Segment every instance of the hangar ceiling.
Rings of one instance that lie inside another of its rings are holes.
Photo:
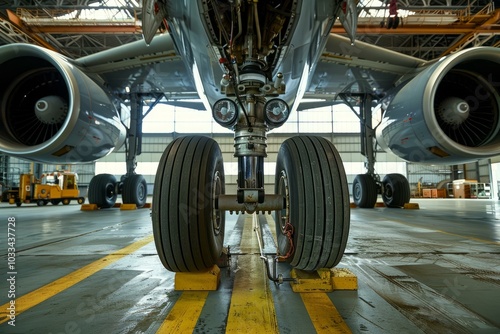
[[[500,7],[499,1],[481,0],[397,0],[400,23],[396,29],[388,29],[380,26],[382,22],[386,24],[389,13],[389,0],[358,0],[358,6],[361,10],[358,20],[357,39],[426,60],[433,59],[464,48],[482,45],[500,47],[500,9],[495,9],[495,4]],[[18,42],[26,42],[45,46],[73,58],[77,58],[137,40],[141,39],[142,0],[15,0],[7,5],[0,5],[0,45]],[[341,24],[337,23],[332,30],[336,33],[345,34]]]

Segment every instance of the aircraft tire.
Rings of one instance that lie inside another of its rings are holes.
[[[275,218],[279,251],[293,267],[303,270],[312,271],[321,268],[330,268],[335,266],[342,258],[348,238],[350,219],[349,190],[343,165],[340,156],[332,143],[321,137],[307,136],[296,136],[284,141],[278,153],[276,168],[275,192],[284,196],[287,204],[285,209],[275,212]],[[286,222],[281,219],[288,216]]]
[[[123,182],[122,195],[123,203],[130,204],[136,204],[137,207],[142,207],[145,205],[147,198],[147,184],[145,179],[142,175],[138,174],[134,174],[126,178]]]
[[[216,264],[222,252],[224,238],[225,212],[215,210],[215,199],[217,195],[225,193],[224,173],[222,156],[219,146],[213,139],[202,136],[188,136],[175,139],[165,150],[159,164],[153,193],[152,216],[153,230],[156,248],[163,265],[170,271],[179,272],[196,272],[210,267]]]
[[[88,199],[90,204],[95,204],[101,208],[110,208],[115,204],[117,197],[116,190],[115,192],[116,179],[113,175],[109,174],[98,174],[91,179],[88,190]]]
[[[393,174],[387,174],[384,178],[382,182],[383,186],[382,198],[384,203],[387,207],[395,208],[399,208],[404,206],[404,204],[410,202],[410,189],[409,184],[405,176],[395,173]]]
[[[377,186],[375,181],[371,175],[367,174],[357,174],[353,182],[352,187],[353,200],[357,207],[364,208],[373,208],[377,200]]]

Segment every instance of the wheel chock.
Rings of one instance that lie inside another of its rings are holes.
[[[403,208],[406,209],[419,209],[419,204],[417,203],[405,203]]]
[[[175,273],[174,288],[177,291],[193,290],[202,291],[213,291],[217,290],[220,283],[220,269],[216,264],[214,266],[204,271],[196,272],[179,272]]]
[[[350,208],[357,208],[357,205],[353,202],[350,203]]]
[[[122,204],[120,203],[116,203],[111,207],[116,208],[120,208]]]
[[[332,292],[336,290],[357,290],[357,278],[350,270],[343,268],[335,268],[329,269],[323,268],[313,272],[307,272],[293,268],[291,272],[291,276],[295,281],[290,283],[293,291],[302,293],[307,292]]]
[[[152,204],[150,203],[145,203],[143,207],[141,208],[151,208],[152,206]]]
[[[121,203],[120,210],[136,210],[137,208],[136,204],[134,203],[130,204],[122,204]]]
[[[98,208],[97,204],[83,204],[82,206],[81,204],[81,209],[79,210],[84,211],[91,211],[98,210]]]
[[[385,203],[383,202],[376,202],[374,207],[385,207]]]
[[[357,276],[348,269],[346,268],[330,268],[331,275],[331,279],[333,290],[357,290],[358,288]]]

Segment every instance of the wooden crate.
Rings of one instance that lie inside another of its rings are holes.
[[[431,197],[434,198],[446,198],[446,190],[444,189],[431,189]]]

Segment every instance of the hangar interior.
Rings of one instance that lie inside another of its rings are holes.
[[[381,207],[351,209],[349,242],[339,267],[356,275],[347,275],[347,287],[333,291],[321,286],[297,291],[290,264],[277,259],[276,226],[272,215],[226,215],[225,247],[218,274],[213,271],[195,279],[164,270],[151,233],[151,209],[81,211],[80,205],[52,206],[25,205],[18,207],[0,202],[0,219],[9,227],[0,229],[0,238],[6,241],[13,253],[1,241],[2,269],[9,277],[0,284],[0,333],[371,333],[499,333],[500,255],[500,156],[460,165],[424,165],[409,163],[376,147],[376,168],[379,176],[395,172],[405,175],[410,183],[412,200],[420,210],[392,209]],[[425,60],[432,60],[472,46],[500,46],[500,2],[486,0],[397,0],[401,22],[397,28],[387,28],[390,1],[360,0],[357,38],[362,41]],[[27,43],[45,47],[71,58],[78,58],[141,39],[142,0],[13,0],[0,5],[0,45]],[[219,142],[224,160],[227,192],[236,192],[237,173],[233,133],[215,123],[208,111],[170,105],[161,101],[144,101],[142,152],[137,158],[137,172],[143,174],[152,195],[158,162],[166,146],[178,137],[194,133],[206,135]],[[314,134],[330,140],[339,151],[345,168],[350,191],[355,176],[365,172],[365,158],[360,152],[361,143],[359,109],[332,102],[330,106],[296,111],[284,126],[269,132],[264,178],[266,190],[273,191],[277,151],[283,140],[297,134]],[[0,187],[19,187],[19,176],[24,173],[42,174],[62,170],[76,171],[81,194],[85,195],[93,175],[110,172],[118,178],[125,173],[126,150],[122,148],[95,162],[76,165],[40,164],[0,154]],[[478,184],[469,199],[459,198],[449,186],[455,180],[472,180]],[[177,289],[178,282],[211,285],[215,275],[218,281],[215,291],[200,291],[196,288]],[[330,284],[331,271],[320,277],[321,284]],[[344,28],[336,23],[332,33],[346,35]],[[444,196],[432,196],[431,189],[445,189]]]
[[[43,46],[73,58],[77,58],[141,39],[141,2],[131,0],[83,1],[46,1],[42,6],[35,1],[16,0],[10,5],[0,5],[0,45],[18,42],[25,42]],[[500,42],[497,32],[498,11],[495,6],[495,1],[479,0],[473,1],[433,1],[407,0],[397,2],[401,24],[395,29],[370,30],[370,25],[384,23],[388,12],[388,2],[365,0],[357,5],[362,8],[358,22],[358,40],[366,42],[426,60],[434,59],[471,46],[498,46]],[[213,121],[209,112],[190,110],[181,107],[157,105],[152,113],[144,118],[144,133],[143,152],[138,158],[138,168],[145,177],[148,184],[148,193],[152,193],[157,162],[167,144],[180,135],[193,133],[192,116],[196,115],[196,133],[205,134],[220,142],[223,153],[228,186],[231,191],[236,187],[235,159],[233,155],[232,138],[226,136],[228,131]],[[285,126],[270,132],[269,157],[265,165],[266,187],[273,188],[274,180],[268,176],[273,175],[276,153],[279,147],[278,143],[288,136],[299,133],[315,133],[332,140],[342,156],[350,186],[356,174],[364,173],[365,158],[360,154],[359,120],[355,113],[359,109],[352,110],[342,105],[332,105],[331,107],[303,110],[292,116]],[[376,172],[383,178],[386,173],[395,172],[405,175],[410,183],[413,197],[422,197],[425,188],[438,188],[447,190],[446,197],[452,197],[452,191],[448,191],[450,182],[461,179],[474,180],[490,189],[486,197],[494,198],[499,192],[495,161],[486,160],[463,165],[429,166],[407,163],[396,157],[379,150],[377,154]],[[0,184],[5,188],[18,186],[20,173],[33,173],[38,176],[58,170],[70,170],[79,174],[79,183],[84,194],[92,177],[96,172],[115,171],[118,179],[125,169],[124,153],[119,151],[92,164],[73,166],[56,166],[50,165],[32,166],[29,162],[1,155],[0,174]],[[345,35],[342,27],[336,25],[332,32]],[[273,137],[280,138],[274,142]]]

